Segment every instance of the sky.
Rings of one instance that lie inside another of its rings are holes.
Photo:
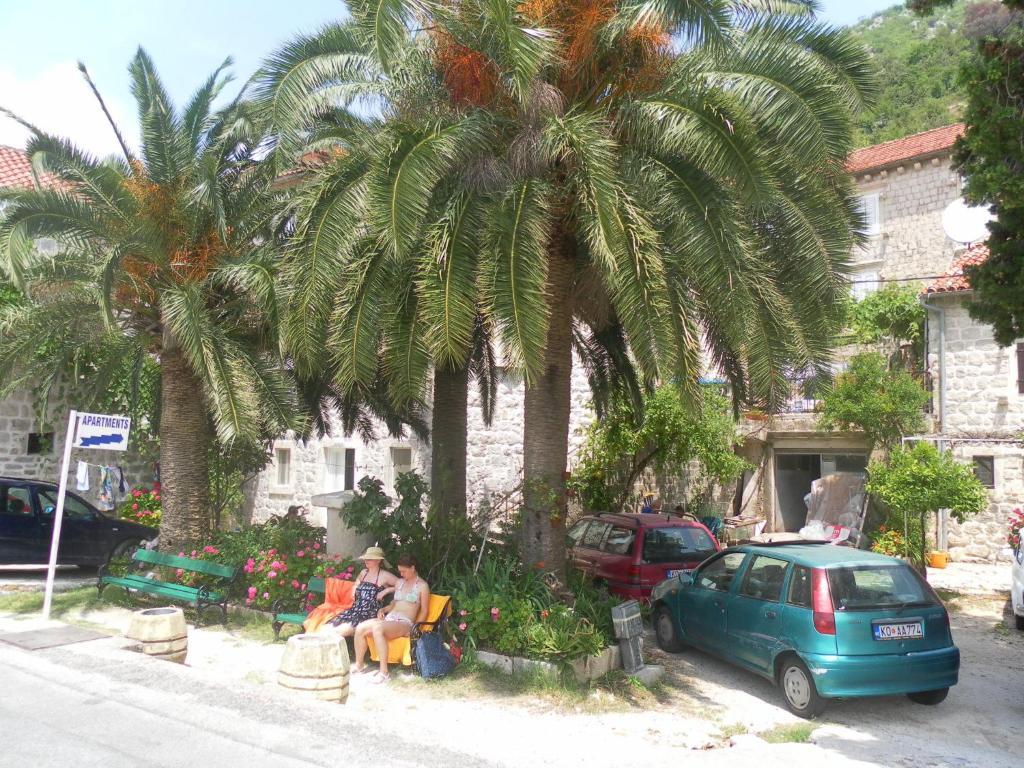
[[[140,44],[150,53],[175,103],[181,104],[229,54],[234,60],[235,83],[227,89],[230,95],[254,72],[263,56],[301,32],[310,32],[345,15],[345,5],[339,0],[75,0],[0,0],[0,105],[48,131],[71,137],[79,146],[98,154],[117,152],[116,140],[76,66],[79,60],[85,63],[114,117],[131,144],[137,143],[137,128],[125,67]],[[894,4],[894,0],[823,0],[821,17],[834,24],[844,25]],[[19,125],[0,114],[0,144],[23,146],[28,133]]]

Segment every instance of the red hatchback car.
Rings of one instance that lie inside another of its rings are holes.
[[[606,584],[610,592],[625,597],[648,601],[653,587],[681,571],[689,571],[721,549],[719,543],[704,525],[692,519],[663,514],[633,513],[629,514],[603,514],[584,517],[568,531],[570,562],[597,582]]]

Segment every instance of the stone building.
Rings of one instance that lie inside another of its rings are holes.
[[[1018,394],[1017,375],[1023,376],[1017,350],[999,350],[988,327],[970,320],[965,307],[970,295],[962,271],[963,264],[980,257],[978,248],[960,256],[963,246],[946,237],[941,220],[944,209],[961,195],[961,180],[951,166],[951,149],[964,126],[956,124],[861,149],[852,154],[847,165],[858,187],[867,224],[868,242],[852,255],[852,292],[859,299],[891,282],[919,287],[927,299],[927,371],[933,394],[929,434],[924,436],[952,449],[958,457],[975,463],[978,475],[992,487],[989,511],[959,527],[953,520],[940,524],[937,537],[955,559],[995,559],[1001,551],[1007,513],[1022,496],[1022,454],[1019,439],[1024,419],[1024,395]],[[797,375],[792,398],[784,412],[763,420],[746,418],[740,427],[748,436],[742,451],[757,468],[745,477],[735,505],[738,510],[767,519],[769,530],[798,530],[806,516],[804,498],[813,480],[838,472],[865,472],[869,447],[861,435],[823,432],[816,427],[814,388]]]
[[[993,339],[990,327],[971,318],[968,312],[971,290],[963,268],[986,260],[988,249],[982,245],[969,248],[955,257],[947,272],[927,286],[925,294],[930,320],[928,327],[928,366],[935,381],[935,440],[962,460],[974,464],[976,474],[989,489],[989,509],[960,525],[949,519],[939,528],[953,557],[990,560],[1000,558],[1005,545],[1009,513],[1024,501],[1024,343],[1001,349]]]

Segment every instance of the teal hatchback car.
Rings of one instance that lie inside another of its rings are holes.
[[[703,562],[692,574],[682,573],[658,585],[652,593],[653,619],[657,643],[664,651],[679,652],[686,644],[700,648],[778,683],[789,709],[798,716],[812,718],[822,710],[827,698],[904,694],[919,704],[939,704],[958,681],[960,654],[952,639],[948,612],[929,585],[908,564],[891,557],[826,543],[789,543],[782,545],[747,545],[727,549]]]

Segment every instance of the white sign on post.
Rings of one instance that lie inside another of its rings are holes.
[[[43,619],[48,621],[51,609],[54,581],[67,485],[71,451],[71,447],[126,451],[131,420],[125,417],[99,414],[83,413],[71,409],[66,434],[56,508],[54,514],[53,527],[44,598]]]
[[[77,434],[73,445],[77,448],[89,448],[125,451],[127,447],[131,420],[125,417],[88,413],[78,413],[79,420]]]

